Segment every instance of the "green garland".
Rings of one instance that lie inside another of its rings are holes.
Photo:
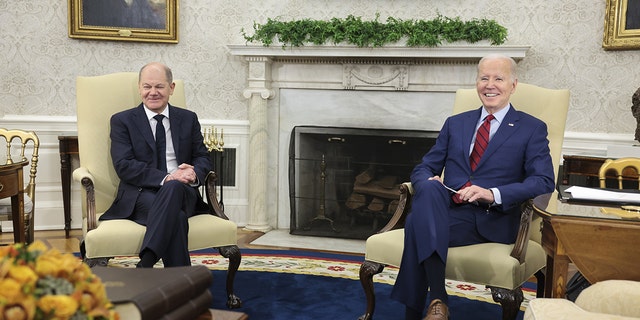
[[[499,45],[504,43],[507,37],[507,29],[493,20],[481,19],[474,19],[470,21],[462,21],[459,17],[453,18],[444,17],[439,15],[431,20],[402,20],[390,17],[383,23],[378,20],[379,14],[373,21],[364,21],[359,17],[349,16],[345,19],[333,18],[329,21],[307,19],[291,21],[281,21],[269,18],[266,24],[253,23],[254,35],[249,35],[242,29],[242,34],[247,42],[260,42],[265,46],[270,46],[276,38],[284,47],[288,45],[294,47],[302,46],[306,43],[321,45],[331,42],[335,44],[344,42],[362,47],[380,47],[386,44],[394,43],[406,37],[406,45],[410,47],[435,47],[445,42],[465,41],[469,43],[475,43],[482,40],[487,40],[493,45]]]

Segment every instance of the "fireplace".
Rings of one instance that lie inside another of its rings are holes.
[[[455,44],[433,48],[418,48],[391,46],[379,48],[361,48],[350,46],[309,46],[290,48],[238,45],[228,45],[229,51],[233,56],[242,57],[247,64],[247,85],[242,95],[247,98],[249,124],[248,191],[247,204],[249,217],[245,228],[264,232],[274,228],[285,229],[291,226],[291,202],[289,186],[289,145],[293,128],[297,126],[321,126],[418,130],[439,130],[452,109],[455,91],[460,88],[473,88],[479,59],[489,53],[502,53],[512,57],[518,61],[525,57],[528,46],[491,46],[484,44]]]
[[[295,126],[292,131],[289,147],[289,189],[291,213],[290,233],[298,235],[319,236],[358,239],[365,239],[377,231],[387,223],[396,208],[399,197],[399,184],[408,180],[412,169],[435,142],[437,132],[429,131],[310,126]]]

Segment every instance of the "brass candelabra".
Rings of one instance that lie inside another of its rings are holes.
[[[218,134],[217,128],[211,126],[204,129],[203,139],[204,137],[204,143],[208,150],[210,152],[214,150],[219,152],[223,152],[224,142],[224,137],[223,128],[220,129],[220,133]]]

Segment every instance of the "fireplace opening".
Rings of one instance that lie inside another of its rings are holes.
[[[365,239],[376,232],[388,222],[397,206],[399,195],[399,184],[409,180],[411,171],[435,142],[438,132],[431,131],[307,126],[295,126],[292,131],[289,150],[289,189],[291,214],[290,234],[357,239]]]

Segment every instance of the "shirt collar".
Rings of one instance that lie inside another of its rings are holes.
[[[143,104],[145,113],[149,121],[150,120],[158,113],[156,113],[150,110],[144,105]],[[168,104],[160,114],[164,115],[167,118],[169,118],[169,107]]]
[[[511,106],[510,102],[506,107],[493,114],[498,123],[501,123],[511,107]],[[481,109],[481,114],[480,121],[483,121],[489,114],[484,107],[482,108]]]

